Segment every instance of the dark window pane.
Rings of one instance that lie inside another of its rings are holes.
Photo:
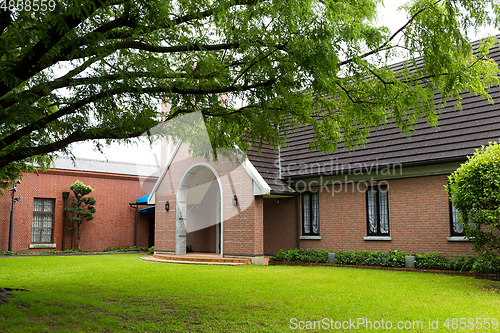
[[[34,198],[33,210],[32,233],[32,242],[37,243],[51,243],[53,240],[54,214],[55,199],[46,199]]]
[[[368,235],[389,235],[388,189],[388,186],[377,186],[369,187],[366,192],[367,208]]]

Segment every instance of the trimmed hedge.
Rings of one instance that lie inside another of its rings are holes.
[[[340,264],[351,265],[368,266],[391,267],[396,267],[401,268],[405,266],[405,253],[395,250],[390,250],[386,253],[378,251],[377,252],[363,251],[338,251],[335,259],[335,263]]]
[[[405,268],[405,256],[416,254],[402,252],[397,250],[389,250],[388,252],[354,251],[335,251],[304,249],[295,249],[287,251],[281,250],[270,257],[271,261],[287,262],[328,263],[328,253],[336,252],[335,264],[346,265],[387,267]],[[500,258],[483,256],[479,257],[464,255],[456,255],[451,259],[444,257],[441,253],[431,252],[416,255],[415,267],[420,269],[447,270],[478,273],[489,273],[500,274]]]
[[[294,249],[286,251],[281,250],[271,256],[270,260],[285,262],[295,262],[318,263],[328,263],[328,250],[303,249]]]
[[[73,249],[69,249],[64,251],[54,250],[50,250],[31,252],[6,251],[0,251],[0,255],[25,255],[48,254],[61,254],[84,253],[108,252],[147,252],[154,253],[154,247],[149,248],[143,247],[130,246],[128,247],[118,247],[108,248],[101,251],[86,251]]]
[[[127,247],[116,247],[108,248],[101,251],[103,252],[132,252],[130,251],[148,252],[148,248],[146,247],[129,246]]]
[[[32,252],[28,252],[8,251],[0,251],[0,255],[24,255],[45,254],[52,254],[81,253],[87,252],[89,251],[85,251],[73,249],[72,249],[62,251],[56,250],[48,250]]]

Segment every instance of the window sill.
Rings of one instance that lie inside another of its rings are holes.
[[[56,244],[54,243],[33,243],[29,245],[29,249],[49,249],[56,248]]]
[[[303,235],[305,236],[300,236],[300,240],[321,240],[321,236],[313,236]]]
[[[449,236],[448,238],[447,236],[447,241],[452,242],[468,242],[470,241],[463,236]]]
[[[390,236],[365,236],[363,239],[366,241],[391,241],[392,239],[392,237]]]

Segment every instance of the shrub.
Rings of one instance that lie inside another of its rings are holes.
[[[101,251],[104,252],[125,252],[134,251],[147,252],[149,248],[145,247],[129,246],[127,247],[116,247],[108,248]]]
[[[474,264],[476,260],[476,257],[472,256],[462,255],[454,255],[454,256],[449,263],[448,268],[448,269],[456,271],[471,271]]]
[[[484,255],[479,257],[475,260],[475,261],[472,267],[471,272],[478,273],[487,273],[500,274],[500,260],[498,257],[490,255]]]
[[[440,253],[432,252],[416,255],[415,267],[421,269],[449,270],[460,271],[468,271],[478,273],[491,273],[500,274],[500,258],[490,255],[484,255],[478,258],[474,256],[462,255],[455,255],[452,259],[448,259]],[[366,251],[336,251],[336,256],[335,263],[343,265],[368,266],[388,267],[405,268],[405,256],[414,254],[407,253],[396,250],[389,250],[387,253],[378,251],[374,252]],[[293,249],[287,251],[281,250],[271,256],[270,260],[284,262],[328,263],[328,253],[333,251],[306,249]]]
[[[432,252],[428,253],[424,253],[416,255],[415,267],[421,269],[428,269],[447,270],[449,267],[449,260],[440,253]]]
[[[22,252],[12,251],[0,251],[0,255],[17,255],[22,254]]]
[[[152,254],[154,253],[154,246],[150,246],[152,247],[148,248],[148,252]]]
[[[392,267],[405,267],[405,253],[400,251],[394,250],[389,250],[389,252],[385,253],[377,251],[378,252],[362,251],[338,251],[336,255],[336,264],[353,265],[369,266]]]
[[[324,250],[308,249],[296,249],[285,251],[281,249],[281,250],[271,256],[270,260],[284,262],[297,262],[320,263],[324,263],[328,262],[328,251]]]
[[[500,255],[500,226],[499,222],[500,216],[500,144],[493,142],[476,150],[475,154],[471,157],[452,174],[448,178],[448,183],[445,187],[455,208],[459,211],[459,220],[463,223],[465,235],[473,244],[475,252],[480,256],[485,255],[496,256]]]

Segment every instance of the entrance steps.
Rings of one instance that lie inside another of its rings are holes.
[[[222,257],[218,254],[210,253],[194,253],[190,254],[183,255],[163,254],[154,254],[153,257],[142,257],[141,259],[152,261],[161,262],[183,264],[194,264],[215,265],[238,266],[251,264],[251,260],[247,258],[230,258]]]

